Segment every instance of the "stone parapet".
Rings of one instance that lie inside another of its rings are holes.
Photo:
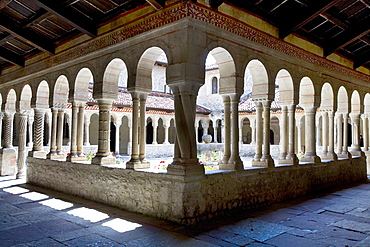
[[[299,196],[314,192],[319,192],[338,187],[366,181],[366,162],[364,157],[320,163],[294,166],[284,166],[272,168],[253,168],[241,171],[209,171],[203,176],[199,176],[195,179],[187,179],[183,176],[164,173],[155,173],[103,166],[46,160],[28,157],[27,183],[36,185],[75,195],[95,201],[131,211],[148,215],[183,224],[191,224],[239,210],[245,210],[279,202]]]

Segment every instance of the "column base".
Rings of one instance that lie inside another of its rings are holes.
[[[298,166],[299,162],[299,160],[297,156],[295,155],[297,154],[292,153],[294,154],[288,154],[285,160],[285,164],[290,164],[294,166]]]
[[[220,163],[219,165],[219,169],[222,170],[236,170],[241,171],[239,170],[244,170],[244,165],[242,161],[239,156],[236,158],[232,158],[226,163]]]
[[[46,157],[47,159],[56,160],[65,159],[66,157],[64,153],[50,152],[52,153],[48,153]]]
[[[183,176],[187,177],[187,181],[189,179],[196,179],[204,176],[205,172],[204,166],[200,164],[198,160],[196,159],[188,159],[190,160],[185,160],[175,161],[171,164],[169,165],[167,169],[167,173],[172,175]]]
[[[46,159],[47,154],[46,151],[41,150],[39,151],[29,151],[28,156],[30,157],[39,158]]]
[[[344,152],[346,151],[339,153],[337,154],[337,158],[346,159],[351,159],[352,157],[351,153],[349,152]]]
[[[320,157],[316,155],[303,155],[300,160],[300,162],[305,163],[320,163],[321,161]]]
[[[91,164],[100,165],[112,165],[116,164],[116,160],[114,156],[106,156],[104,157],[100,156],[96,156],[92,159]],[[80,157],[76,157],[80,159],[82,158]]]
[[[338,158],[337,154],[328,152],[326,154],[320,155],[320,159],[323,160],[337,160]]]
[[[356,156],[359,157],[365,157],[365,155],[363,151],[359,151],[357,150],[355,151],[350,151],[352,157]]]
[[[273,159],[270,157],[266,159],[262,158],[259,160],[256,159],[252,160],[252,167],[260,167],[269,168],[273,168],[275,167]]]
[[[142,161],[138,160],[131,161],[133,160],[131,160],[126,163],[126,169],[146,169],[150,168],[150,162],[149,162],[145,160]]]
[[[11,148],[4,148],[0,150],[0,160],[1,164],[0,165],[0,176],[13,175],[15,175],[16,171],[16,154],[15,149]]]

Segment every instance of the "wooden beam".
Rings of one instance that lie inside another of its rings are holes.
[[[20,65],[18,66],[24,67],[25,66],[25,62],[23,58],[19,55],[6,49],[7,48],[0,47],[0,58],[15,65]]]
[[[165,0],[146,0],[146,2],[147,2],[157,10],[159,10],[165,7]]]
[[[225,1],[223,0],[209,0],[209,4],[212,9],[218,9],[218,7]]]
[[[59,1],[41,0],[31,0],[34,2],[39,6],[43,8],[52,13],[61,19],[65,21],[83,33],[87,34],[91,37],[96,37],[97,35],[97,26],[92,19],[91,19],[87,17],[86,16],[74,11],[72,12],[64,7]]]
[[[13,1],[11,0],[2,0],[4,1],[0,1],[0,10],[4,8],[11,2]]]
[[[14,36],[20,39],[26,43],[39,49],[50,54],[54,54],[55,53],[55,49],[54,44],[53,44],[42,36],[30,31],[26,29],[24,29],[14,24],[14,21],[13,21],[8,17],[1,13],[0,14],[0,28],[4,30]]]
[[[282,24],[280,27],[279,34],[280,38],[284,38],[288,36],[289,34],[293,33],[300,28],[312,20],[319,15],[323,13],[331,7],[344,0],[336,0],[332,1],[328,0],[322,0],[315,4],[314,7],[305,13],[302,13],[299,18],[295,20],[288,17]]]
[[[337,36],[333,39],[327,41],[327,43],[324,47],[324,56],[327,56],[333,53],[351,43],[358,39],[360,39],[364,36],[370,32],[370,17],[368,16],[362,20],[361,23],[357,23],[356,25],[353,25],[352,29],[348,29],[350,30],[344,32]]]
[[[366,52],[360,56],[358,58],[354,59],[354,69],[356,69],[361,66],[365,64],[370,61],[370,51],[369,51],[367,52]]]

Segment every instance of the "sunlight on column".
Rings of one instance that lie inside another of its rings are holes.
[[[104,226],[109,227],[116,231],[121,233],[134,230],[137,228],[142,226],[142,225],[135,223],[131,222],[121,219],[116,218],[116,219],[111,220],[101,225]]]
[[[20,194],[25,193],[30,191],[27,189],[16,186],[17,187],[12,187],[4,189],[3,191],[13,194]]]
[[[81,207],[83,208],[79,208],[68,211],[67,213],[75,216],[80,217],[91,222],[97,222],[108,218],[110,217],[106,214],[93,209],[87,209],[89,208]]]
[[[30,200],[35,201],[41,200],[49,198],[47,195],[41,193],[35,192],[28,192],[30,193],[26,193],[21,195],[20,196]]]
[[[53,198],[53,199],[46,200],[39,202],[41,204],[52,208],[58,210],[62,210],[73,207],[73,204],[68,202],[62,201],[63,200]]]

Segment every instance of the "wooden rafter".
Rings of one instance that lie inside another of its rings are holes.
[[[18,66],[24,67],[25,63],[23,58],[21,56],[2,47],[0,47],[0,58],[15,65],[20,65]]]
[[[370,32],[370,17],[368,16],[361,21],[361,23],[357,23],[356,25],[353,25],[353,27],[347,31],[342,33],[331,40],[329,40],[324,49],[324,56],[327,56],[337,51],[342,48],[358,39],[360,39],[364,36]]]
[[[54,45],[50,41],[39,35],[26,29],[24,29],[14,24],[14,22],[8,17],[1,13],[0,14],[0,28],[18,38],[26,43],[39,49],[50,54],[54,54],[55,53],[55,49]]]
[[[323,13],[331,7],[335,5],[339,2],[344,0],[336,0],[332,1],[328,0],[324,0],[326,1],[321,1],[318,3],[308,11],[305,13],[301,14],[299,19],[295,20],[289,19],[284,23],[280,26],[279,37],[283,38],[287,37],[289,34],[293,33],[300,28],[312,20],[319,15]]]
[[[97,26],[94,22],[94,21],[83,15],[77,12],[72,12],[61,5],[58,1],[42,0],[31,0],[41,7],[54,14],[68,23],[83,33],[84,33],[92,37],[96,37],[97,35]]]
[[[146,0],[146,2],[147,2],[157,10],[161,9],[165,7],[165,0]]]
[[[354,67],[355,69],[365,64],[370,61],[370,51],[366,52],[360,56],[355,59],[354,60]]]

